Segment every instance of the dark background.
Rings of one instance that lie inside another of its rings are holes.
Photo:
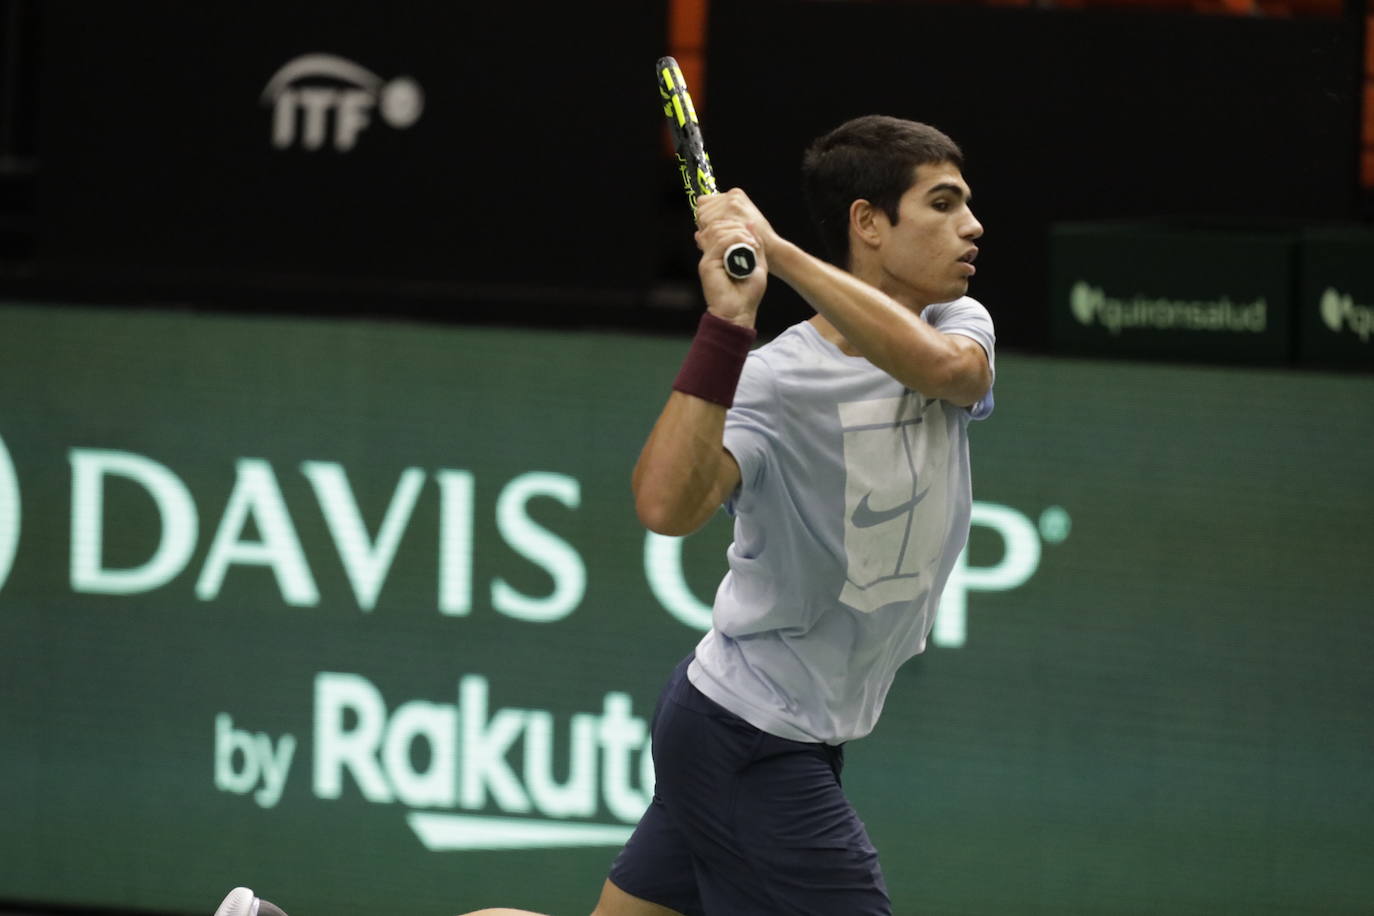
[[[665,147],[648,65],[666,45],[668,4],[616,0],[595,4],[177,3],[9,2],[7,17],[3,288],[30,296],[173,302],[199,307],[409,315],[442,321],[683,330],[699,308],[689,221]],[[992,308],[1003,348],[1048,350],[1048,227],[1057,221],[1141,218],[1178,225],[1289,227],[1357,221],[1369,197],[1359,186],[1363,32],[1361,3],[1320,6],[1327,15],[1210,15],[1142,7],[1077,9],[785,0],[740,0],[711,5],[698,53],[706,74],[697,91],[706,137],[722,183],[746,187],[784,233],[812,246],[796,187],[800,153],[809,140],[850,116],[879,111],[935,123],[963,144],[985,238],[973,294]],[[408,74],[425,88],[424,116],[406,131],[373,120],[352,151],[272,148],[271,112],[257,97],[276,68],[300,53],[341,54],[387,79]],[[761,317],[765,337],[809,313],[791,291],[776,283]]]
[[[1117,217],[1236,224],[1349,219],[1356,213],[1354,87],[1357,34],[1342,21],[1251,20],[1121,11],[1069,12],[906,5],[762,2],[717,5],[711,32],[711,128],[723,171],[764,201],[765,212],[796,239],[812,237],[795,186],[800,151],[810,139],[849,117],[878,111],[935,124],[956,139],[965,150],[975,212],[986,227],[972,294],[993,309],[1001,345],[1040,350],[1046,346],[1047,228],[1052,222]],[[768,43],[750,39],[764,32],[778,36]]]

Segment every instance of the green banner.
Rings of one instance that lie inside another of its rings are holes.
[[[567,915],[590,912],[606,870],[652,791],[645,732],[660,683],[701,635],[730,534],[724,516],[685,541],[645,535],[630,505],[629,471],[686,348],[684,339],[9,305],[1,307],[0,527],[0,902],[207,914],[230,887],[246,883],[299,916],[431,916],[502,904]],[[876,733],[849,746],[845,784],[880,849],[897,912],[1363,912],[1374,899],[1374,741],[1374,604],[1374,379],[1253,370],[1181,369],[1007,356],[999,360],[998,412],[973,430],[976,498],[970,544],[951,579],[929,651],[901,670]]]
[[[1051,332],[1058,353],[1207,362],[1283,365],[1291,361],[1291,308],[1294,280],[1294,240],[1289,233],[1185,229],[1139,224],[1057,224],[1051,231]]]

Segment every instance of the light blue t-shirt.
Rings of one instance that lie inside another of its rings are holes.
[[[847,356],[808,323],[800,323],[749,355],[726,424],[723,442],[740,466],[742,481],[725,506],[735,517],[734,540],[727,552],[729,567],[714,600],[712,627],[698,645],[688,676],[699,691],[760,729],[791,740],[836,744],[866,735],[874,728],[899,665],[924,650],[943,586],[967,538],[972,503],[967,424],[992,413],[992,391],[970,410],[926,397],[907,388],[863,358]],[[994,359],[994,330],[988,311],[972,298],[928,306],[920,316],[939,331],[971,337]]]

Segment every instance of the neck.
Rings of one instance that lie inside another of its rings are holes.
[[[864,259],[857,259],[849,273],[880,291],[913,313],[918,315],[931,301],[911,287],[898,281],[882,269],[880,264]]]
[[[929,303],[908,287],[894,288],[896,284],[876,265],[858,262],[848,272],[858,279],[880,291],[918,317]],[[857,357],[862,355],[847,339],[840,330],[823,315],[818,313],[808,320],[822,337],[848,355]]]

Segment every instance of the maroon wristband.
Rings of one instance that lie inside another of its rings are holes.
[[[695,338],[672,387],[676,390],[728,408],[732,405],[735,391],[746,358],[757,335],[756,329],[743,327],[706,312],[702,315]]]

